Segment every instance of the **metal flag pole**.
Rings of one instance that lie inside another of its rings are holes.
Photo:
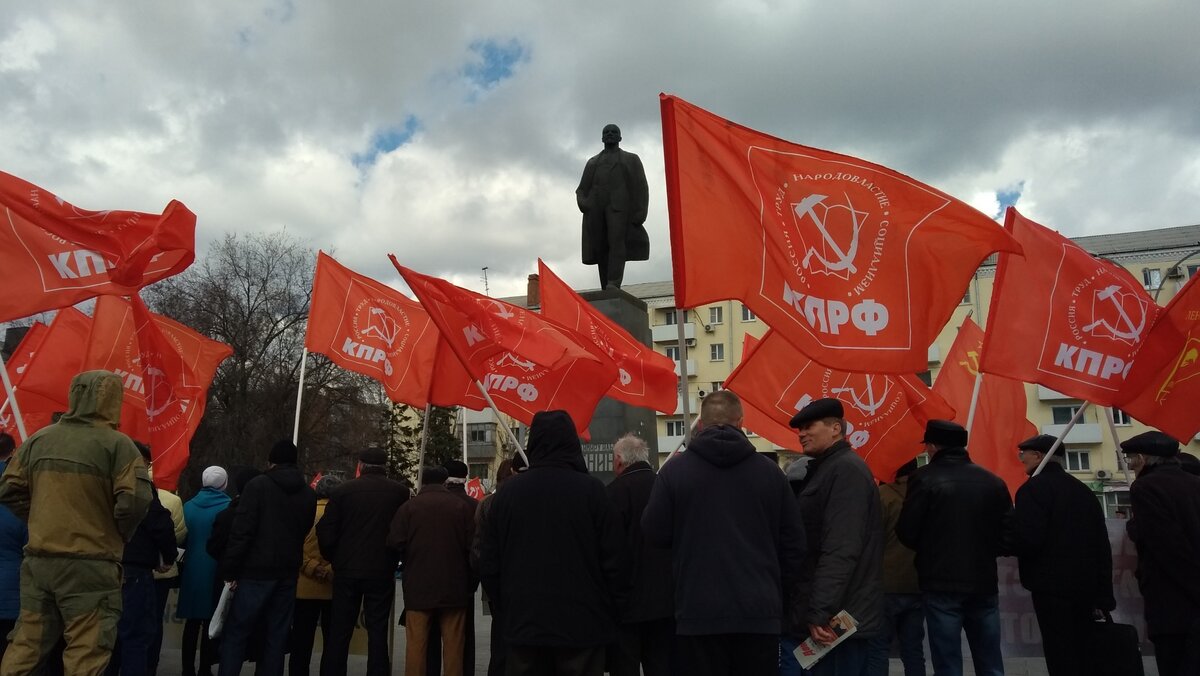
[[[422,427],[416,479],[417,483],[416,490],[420,490],[422,478],[428,438],[428,423],[431,410],[431,404],[427,403],[424,410],[424,416],[422,419]]]
[[[462,407],[462,459],[465,465],[467,463],[468,453],[468,432],[467,411],[466,407]]]
[[[976,368],[976,374],[971,397],[966,424],[966,428],[969,436],[971,433],[981,388],[983,374],[978,368],[978,362]],[[973,314],[974,310],[972,309],[967,311],[964,322],[970,319]],[[960,324],[959,331],[962,328]]]
[[[23,442],[28,436],[16,397],[15,389],[12,384],[5,364],[2,355],[0,355],[0,379],[2,379],[4,389],[8,396],[8,402],[15,418],[15,422],[20,438],[17,443]]]
[[[680,314],[681,310],[678,306],[675,310],[675,319],[677,327],[678,342],[679,370],[680,381],[678,390],[680,394],[681,407],[685,432],[684,439],[680,446],[685,445],[690,439],[692,427],[689,423],[690,409],[690,404],[688,396],[687,367],[687,349],[685,337],[685,329],[683,320],[687,318],[687,310],[683,310],[682,318]]]
[[[693,421],[691,426],[687,431],[684,438],[670,454],[663,461],[664,464],[669,461],[679,453],[685,449],[689,442],[692,436],[692,432],[699,423],[700,419],[698,414]]]
[[[1049,450],[1047,451],[1042,460],[1031,476],[1037,476],[1043,469],[1057,450],[1062,444],[1064,440],[1081,417],[1083,413],[1089,406],[1090,402],[1085,401],[1075,413]]]
[[[518,439],[511,429],[506,425],[502,425],[511,441],[516,449],[517,454],[521,456],[525,463],[526,467],[530,467],[529,459],[522,448]],[[475,380],[475,383],[485,400],[492,409],[498,420],[500,419],[500,412],[487,390],[480,381]]]
[[[301,404],[304,381],[305,377],[308,351],[306,346],[303,351],[296,403],[295,417],[292,444],[298,444],[298,437],[300,422]]]
[[[1115,424],[1115,412],[1113,407],[1108,407],[1105,409],[1108,426],[1113,439],[1119,464],[1123,474],[1126,484],[1130,484],[1131,482],[1128,466],[1120,447],[1121,441],[1119,438],[1118,431]]]

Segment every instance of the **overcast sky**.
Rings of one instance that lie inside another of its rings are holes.
[[[1025,215],[1071,236],[1200,224],[1200,3],[1115,0],[974,2],[882,1],[667,0],[630,2],[288,1],[129,2],[0,0],[0,167],[85,208],[159,211],[174,197],[197,213],[199,254],[227,232],[286,230],[314,247],[330,250],[346,265],[389,282],[399,281],[384,254],[393,252],[409,266],[482,291],[481,268],[487,266],[492,295],[520,295],[539,255],[576,287],[595,287],[596,269],[579,263],[580,221],[573,194],[586,159],[601,149],[600,130],[609,121],[622,126],[623,148],[640,154],[650,179],[652,259],[628,266],[626,283],[670,277],[658,93],[671,92],[734,121],[795,142],[850,154],[890,166],[969,202],[992,216],[1014,201]]]

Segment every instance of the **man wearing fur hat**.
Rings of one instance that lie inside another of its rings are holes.
[[[220,567],[225,581],[235,583],[235,593],[221,644],[220,675],[235,676],[240,672],[248,637],[259,623],[265,628],[262,652],[258,664],[259,673],[282,674],[294,607],[297,581],[303,557],[303,544],[315,518],[316,495],[297,466],[298,450],[290,440],[281,440],[270,449],[267,471],[250,481],[241,493]]]
[[[913,472],[896,531],[901,542],[914,550],[934,671],[938,674],[962,674],[961,634],[965,631],[977,675],[1003,675],[996,557],[1004,554],[1004,525],[1013,507],[1007,487],[999,477],[971,461],[967,448],[968,433],[962,426],[946,420],[929,420],[922,442],[931,462]]]
[[[1110,611],[1115,608],[1112,580],[1112,553],[1102,509],[1092,490],[1065,470],[1062,463],[1063,445],[1059,445],[1038,475],[1032,475],[1054,446],[1056,437],[1042,434],[1018,443],[1018,456],[1031,478],[1017,490],[1013,524],[1013,546],[1018,557],[1021,584],[1030,591],[1041,634],[1046,665],[1051,676],[1086,674],[1083,657],[1089,654],[1087,640],[1095,610]]]
[[[1195,574],[1200,568],[1200,478],[1185,472],[1178,461],[1179,443],[1162,432],[1148,431],[1121,443],[1121,449],[1137,476],[1130,489],[1132,518],[1127,525],[1128,532],[1138,551],[1137,577],[1144,604],[1144,613],[1149,637],[1154,644],[1159,673],[1165,676],[1200,674],[1200,578]]]

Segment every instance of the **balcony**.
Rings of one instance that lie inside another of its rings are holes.
[[[941,354],[940,349],[936,343],[929,346],[927,353],[927,362],[930,364],[937,364],[941,362]]]
[[[1099,424],[1091,423],[1078,423],[1071,430],[1064,439],[1064,443],[1075,444],[1097,444],[1102,442],[1102,429]],[[1052,425],[1042,425],[1041,433],[1059,437],[1068,425]]]
[[[1041,385],[1037,386],[1039,401],[1051,401],[1070,400],[1075,398],[1065,394],[1056,391]]]
[[[697,372],[695,360],[690,358],[686,360],[686,368],[689,379],[696,377]],[[675,360],[675,373],[678,377],[680,373],[680,360]]]
[[[660,436],[658,442],[659,453],[664,456],[672,452],[683,442],[684,438],[683,436]]]
[[[669,325],[659,325],[651,327],[652,331],[652,341],[655,343],[678,343],[678,327],[674,324]],[[689,322],[684,325],[684,335],[685,339],[694,341],[695,337],[695,323]]]
[[[689,415],[693,417],[698,414],[700,401],[697,396],[691,396],[689,399]],[[674,415],[682,415],[683,411],[683,405],[682,398],[677,398],[677,404]]]

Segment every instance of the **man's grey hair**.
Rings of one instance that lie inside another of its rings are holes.
[[[643,439],[632,433],[628,433],[617,440],[613,449],[614,455],[620,458],[622,463],[627,466],[637,462],[648,462],[649,456],[649,449],[647,444]]]

